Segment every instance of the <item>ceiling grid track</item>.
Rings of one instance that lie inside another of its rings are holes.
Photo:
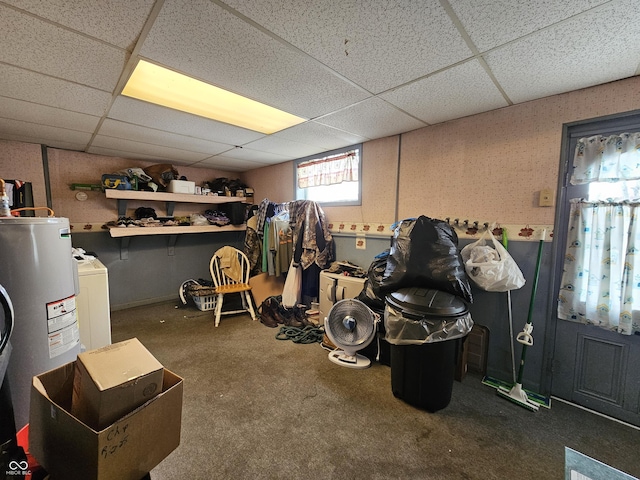
[[[483,56],[478,49],[465,29],[462,23],[448,1],[449,0],[439,0],[442,7],[447,13],[472,53],[474,58],[478,61],[500,93],[508,104],[509,106],[514,104],[496,78]]]
[[[164,0],[156,0],[147,20],[144,25],[134,47],[112,94],[112,98],[99,121],[97,127],[95,128],[91,137],[85,148],[86,153],[92,145],[101,127],[108,115],[113,104],[120,94],[126,83],[126,82],[136,65],[138,60],[138,54],[142,47],[150,31],[164,4]]]

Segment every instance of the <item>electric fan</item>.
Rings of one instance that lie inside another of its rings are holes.
[[[325,332],[337,349],[329,353],[329,358],[333,363],[351,368],[362,369],[369,367],[371,363],[367,357],[356,353],[370,344],[376,333],[376,324],[379,317],[361,301],[354,299],[346,299],[336,302],[330,310],[324,322]]]

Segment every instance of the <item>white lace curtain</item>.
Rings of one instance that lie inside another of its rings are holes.
[[[619,202],[587,201],[583,199],[572,199],[571,204],[564,268],[558,301],[558,318],[590,324],[623,334],[630,335],[640,331],[640,228],[638,224],[638,202],[635,198]],[[615,182],[640,178],[640,133],[627,133],[606,137],[596,136],[579,140],[575,152],[572,184],[581,184],[593,182]]]
[[[323,185],[332,185],[350,181],[358,181],[358,170],[359,158],[358,151],[354,150],[341,154],[300,163],[297,168],[297,178],[298,188],[305,188]]]

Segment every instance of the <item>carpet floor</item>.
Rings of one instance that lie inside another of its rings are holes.
[[[181,445],[151,472],[151,480],[204,479],[553,479],[565,479],[565,447],[569,447],[634,476],[640,477],[640,430],[555,400],[550,408],[531,412],[496,395],[495,390],[481,383],[482,377],[470,373],[460,382],[454,382],[450,404],[436,413],[425,412],[392,395],[390,367],[376,363],[366,370],[354,370],[333,364],[319,344],[299,344],[275,339],[278,329],[270,329],[244,315],[223,317],[219,327],[214,327],[213,315],[190,306],[177,309],[173,302],[112,312],[113,343],[136,336],[165,367],[184,378]]]

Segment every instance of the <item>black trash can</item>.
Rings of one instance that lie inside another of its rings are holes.
[[[421,288],[405,288],[387,295],[384,315],[386,334],[386,339],[390,344],[390,360],[392,391],[395,396],[416,407],[432,412],[443,409],[450,403],[458,351],[464,338],[471,330],[473,323],[467,304],[459,297],[437,290]]]

